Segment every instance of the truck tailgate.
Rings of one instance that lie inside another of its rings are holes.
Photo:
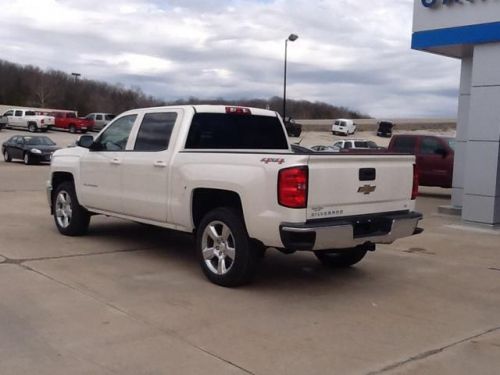
[[[308,162],[309,172],[307,219],[321,219],[386,212],[414,210],[414,203],[411,199],[413,180],[413,172],[414,156],[382,154],[362,155],[340,154],[332,155],[311,155]]]

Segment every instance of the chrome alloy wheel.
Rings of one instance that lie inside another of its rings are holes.
[[[57,222],[61,228],[66,228],[70,225],[72,216],[71,198],[67,191],[61,190],[57,196],[56,201],[55,213]]]
[[[202,238],[202,252],[205,263],[210,271],[218,275],[224,275],[230,271],[234,263],[235,257],[235,242],[234,237],[229,227],[225,223],[218,221],[212,221],[204,230]]]

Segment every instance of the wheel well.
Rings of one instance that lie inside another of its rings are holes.
[[[198,188],[193,191],[192,212],[193,221],[195,228],[199,225],[203,217],[209,212],[219,207],[229,207],[234,208],[243,216],[243,211],[240,196],[235,192],[226,190],[202,188]]]

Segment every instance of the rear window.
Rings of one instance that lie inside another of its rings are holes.
[[[27,116],[34,116],[37,114],[33,111],[26,111],[25,114]],[[17,111],[16,114],[17,116]]]
[[[279,149],[283,150],[288,148],[287,140],[281,124],[277,117],[249,115],[230,115],[219,113],[198,113],[194,115],[186,144],[186,149]]]
[[[417,137],[399,137],[395,139],[394,139],[391,152],[392,151],[402,153],[407,153],[414,154],[415,150],[416,142]]]

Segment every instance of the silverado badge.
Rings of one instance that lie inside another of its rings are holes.
[[[357,192],[359,193],[363,193],[364,195],[368,195],[376,190],[376,186],[366,185],[359,187]]]

